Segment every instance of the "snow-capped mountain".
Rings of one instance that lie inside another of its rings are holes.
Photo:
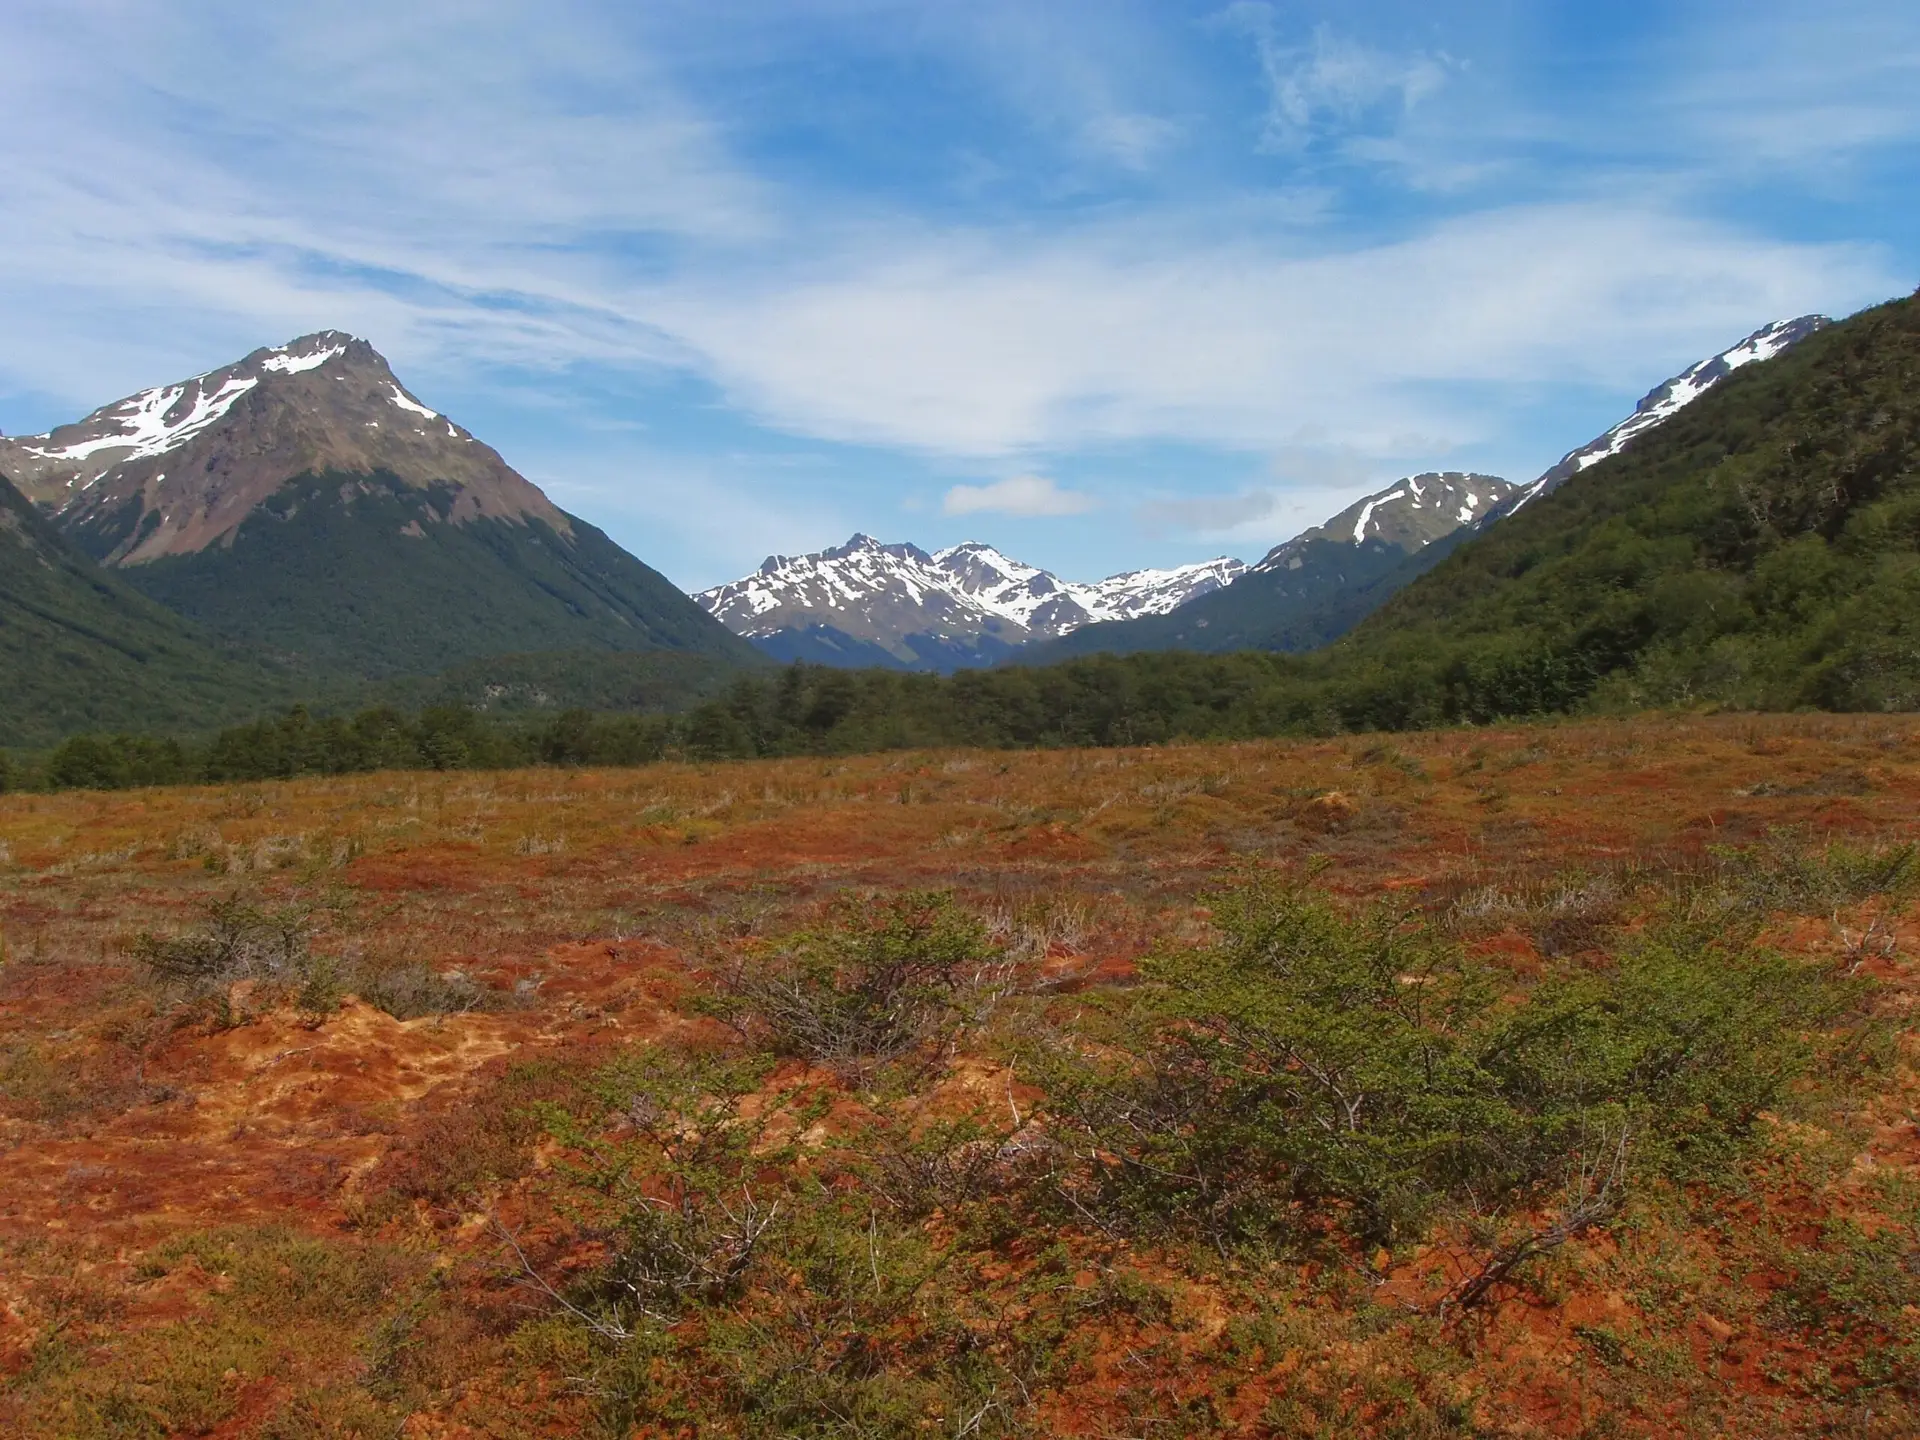
[[[308,472],[387,473],[413,486],[450,485],[457,491],[447,519],[536,517],[564,534],[571,521],[494,451],[408,393],[366,340],[327,330],[250,354],[238,362],[184,381],[144,390],[43,435],[0,439],[0,467],[28,497],[109,564],[131,565],[224,543],[291,476]]]
[[[1539,495],[1551,492],[1573,475],[1624,450],[1633,439],[1667,421],[1737,369],[1772,358],[1833,322],[1823,315],[1808,315],[1766,325],[1727,350],[1700,362],[1655,388],[1639,401],[1633,414],[1594,440],[1569,453],[1521,492],[1504,513],[1512,513]]]
[[[1411,553],[1487,515],[1516,491],[1515,485],[1499,477],[1462,472],[1430,472],[1407,477],[1357,501],[1331,519],[1273,548],[1253,569],[1259,572],[1301,569],[1315,541],[1333,541],[1356,547],[1375,540],[1400,553]]]
[[[770,556],[754,574],[697,594],[694,600],[728,627],[779,658],[944,669],[998,658],[1033,639],[1057,637],[1094,622],[1167,612],[1194,596],[1229,583],[1246,567],[1227,557],[1172,569],[1129,572],[1092,583],[1066,581],[974,541],[930,553],[910,544],[885,544],[858,533],[844,545],[804,556]]]
[[[144,390],[43,435],[0,439],[0,467],[66,540],[139,590],[230,643],[253,648],[303,670],[361,677],[434,672],[468,659],[566,649],[694,651],[733,665],[757,658],[673,586],[588,524],[564,513],[485,443],[411,394],[367,340],[324,330],[186,380]]]

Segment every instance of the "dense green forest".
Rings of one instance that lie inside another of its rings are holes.
[[[135,735],[77,736],[38,759],[0,760],[0,786],[66,788],[116,788],[173,783],[241,781],[386,769],[496,768],[532,764],[633,766],[672,757],[699,760],[858,752],[910,746],[1038,747],[1156,743],[1174,738],[1261,734],[1273,728],[1259,702],[1301,662],[1273,655],[1200,656],[1170,653],[1119,660],[1103,657],[1042,670],[969,671],[950,677],[895,671],[855,671],[804,665],[738,678],[719,697],[677,714],[610,714],[578,709],[552,714],[485,714],[460,705],[431,706],[414,714],[382,706],[353,715],[320,716],[298,707],[277,718],[230,728],[203,742]]]
[[[203,746],[134,737],[74,739],[34,765],[14,765],[14,784],[119,785],[190,779],[222,780],[410,766],[642,763],[671,755],[697,759],[839,753],[914,746],[1071,746],[1408,728],[1592,710],[1692,707],[1890,711],[1920,709],[1920,305],[1907,299],[1878,307],[1814,336],[1780,358],[1742,370],[1667,423],[1449,554],[1343,640],[1311,655],[1151,653],[935,675],[798,666],[742,673],[715,695],[716,675],[681,676],[682,697],[711,696],[675,715],[604,715],[582,710],[483,717],[461,703],[321,719],[304,712],[227,731]]]
[[[462,493],[452,483],[419,488],[388,474],[355,475],[330,472],[289,479],[243,523],[234,541],[125,568],[118,573],[128,584],[232,644],[295,661],[310,671],[345,677],[417,676],[505,651],[528,652],[551,648],[683,652],[741,668],[763,663],[757,651],[713,620],[667,580],[580,519],[563,535],[536,517],[506,520],[476,515],[453,521]],[[122,533],[111,529],[92,539],[96,554]]]
[[[1876,307],[1813,336],[1779,358],[1741,370],[1619,456],[1596,465],[1455,551],[1341,642],[1317,656],[1316,701],[1351,726],[1391,728],[1590,708],[1627,709],[1707,703],[1754,709],[1912,710],[1920,704],[1920,307],[1911,299]]]
[[[167,729],[203,727],[254,714],[292,693],[286,675],[224,652],[212,638],[73,552],[4,476],[0,476],[0,680],[0,735],[22,744],[49,744],[63,736],[91,728],[137,726]]]

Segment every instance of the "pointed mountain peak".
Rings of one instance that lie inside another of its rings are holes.
[[[345,356],[357,348],[382,366],[387,362],[367,342],[345,332],[327,330],[300,337],[283,345],[255,351],[240,362],[240,366],[261,371],[292,374],[315,368]]]
[[[291,479],[317,474],[387,475],[416,490],[445,485],[452,496],[444,520],[539,518],[560,533],[571,533],[568,519],[492,450],[409,392],[370,343],[345,331],[324,330],[255,351],[228,366],[132,395],[43,435],[0,440],[0,464],[39,507],[58,516],[60,527],[109,564],[131,564],[195,551],[226,541]]]

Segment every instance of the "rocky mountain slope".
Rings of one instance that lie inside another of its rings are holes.
[[[1232,583],[1159,615],[1088,627],[1058,641],[1033,647],[1018,657],[1022,663],[1044,663],[1077,655],[1183,649],[1217,652],[1244,649],[1304,650],[1326,643],[1366,613],[1350,614],[1351,604],[1415,554],[1493,512],[1516,491],[1509,482],[1493,476],[1448,472],[1410,476],[1359,500],[1323,524],[1277,546]]]
[[[269,673],[222,654],[194,627],[139,594],[68,546],[5,477],[0,475],[0,677],[0,746],[43,746],[75,731],[106,728],[191,728],[237,718],[277,697],[276,679]]]
[[[1091,583],[1067,581],[973,541],[930,553],[910,544],[885,544],[858,533],[844,545],[804,556],[770,556],[754,574],[695,595],[700,606],[774,658],[844,665],[875,665],[942,670],[999,659],[1037,638],[1055,638],[1095,623],[1161,613],[1230,582],[1246,568],[1228,557],[1173,569],[1129,572]]]
[[[758,657],[657,574],[586,523],[566,514],[467,430],[417,400],[366,341],[331,330],[253,353],[230,366],[129,397],[45,435],[0,440],[0,461],[66,538],[150,596],[229,641],[255,647],[317,674],[365,677],[434,672],[459,661],[509,652],[591,650],[691,652],[724,664],[755,663]]]

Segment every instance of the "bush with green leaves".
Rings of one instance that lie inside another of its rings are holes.
[[[1774,830],[1762,843],[1747,847],[1723,847],[1715,850],[1723,893],[1730,903],[1764,915],[1773,911],[1807,915],[1825,915],[1876,896],[1903,896],[1920,884],[1920,843],[1856,846],[1837,840],[1820,847],[1810,846],[1803,835],[1790,830]]]
[[[829,1063],[847,1063],[898,1058],[947,1032],[993,995],[1005,972],[1005,959],[989,941],[985,925],[944,892],[910,892],[889,896],[845,896],[833,903],[821,924],[730,958],[717,972],[718,995],[706,1008],[754,1042],[772,1051]]]
[[[642,1426],[763,1437],[910,1434],[944,1420],[979,1436],[1006,1433],[1022,1388],[1005,1357],[982,1343],[962,1312],[967,1290],[952,1243],[897,1215],[861,1179],[857,1155],[804,1149],[792,1137],[816,1114],[821,1095],[774,1086],[768,1057],[688,1053],[649,1046],[634,1050],[600,1072],[590,1106],[547,1109],[548,1126],[575,1158],[558,1171],[573,1187],[577,1238],[594,1242],[604,1261],[572,1283],[560,1283],[503,1228],[501,1240],[522,1284],[549,1302],[558,1325],[587,1344],[577,1360],[601,1401],[607,1431],[625,1435]]]
[[[1214,898],[1212,944],[1154,956],[1142,966],[1149,984],[1129,1002],[1109,1043],[1043,1056],[1062,1133],[1080,1154],[1068,1198],[1111,1224],[1196,1230],[1223,1244],[1237,1239],[1339,1232],[1372,1246],[1415,1237],[1443,1206],[1496,1215],[1536,1204],[1625,1148],[1635,1173],[1695,1174],[1733,1155],[1813,1054],[1809,1032],[1847,1008],[1855,988],[1809,964],[1677,926],[1640,939],[1606,968],[1570,967],[1515,995],[1509,974],[1472,959],[1408,916],[1378,907],[1355,915],[1297,883],[1262,877]]]
[[[212,989],[246,979],[274,982],[305,981],[310,972],[313,907],[297,903],[269,908],[235,894],[208,904],[205,922],[192,932],[168,937],[143,931],[130,945],[131,954],[160,982],[192,990]]]
[[[312,1013],[332,1012],[348,991],[400,1020],[497,1006],[505,997],[456,972],[443,974],[418,963],[374,964],[363,958],[352,962],[313,952],[313,942],[323,915],[336,906],[297,900],[271,906],[238,892],[208,904],[201,925],[173,936],[143,931],[128,944],[129,953],[162,989],[194,999],[215,995],[242,980],[254,981]]]

